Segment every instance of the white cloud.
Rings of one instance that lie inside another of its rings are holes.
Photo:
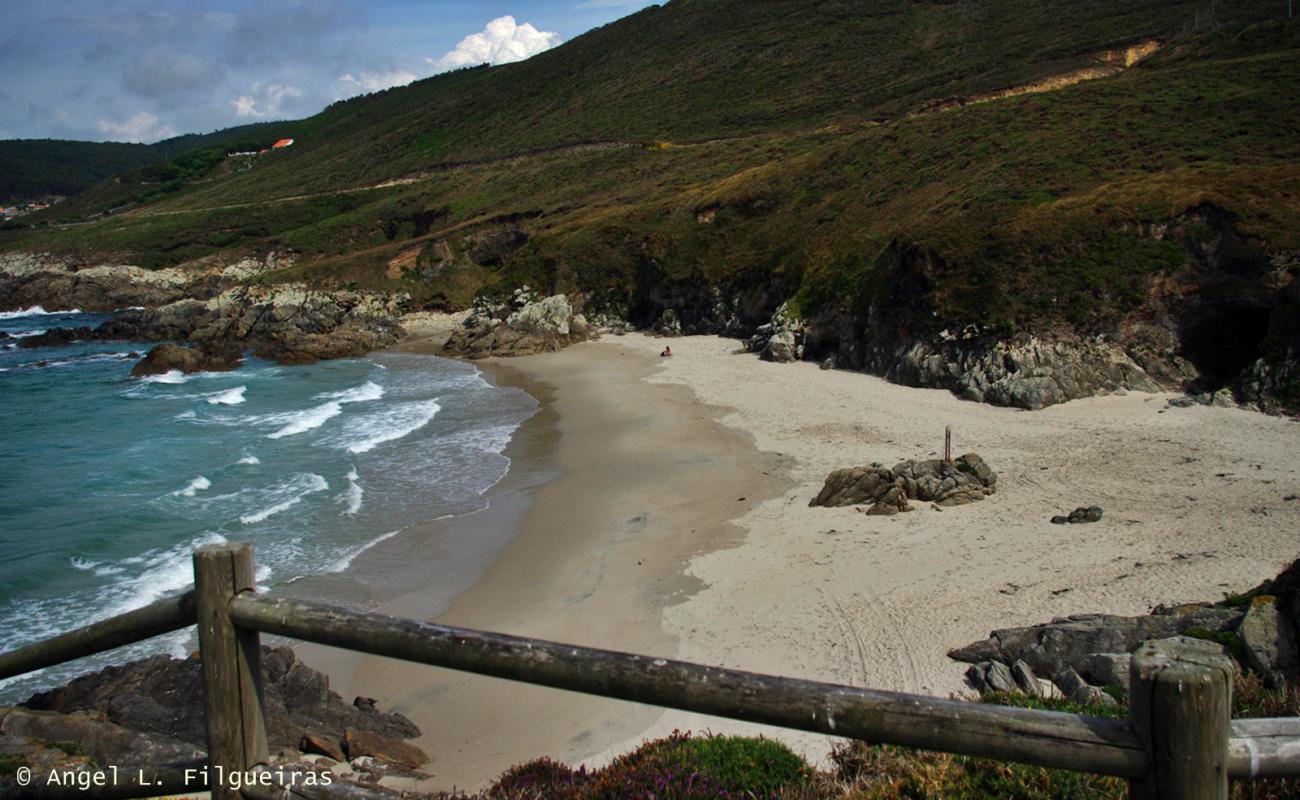
[[[336,98],[348,97],[360,93],[368,93],[408,84],[417,79],[417,76],[404,70],[396,69],[385,72],[364,71],[355,76],[350,73],[340,76],[336,82]]]
[[[518,24],[513,16],[506,15],[490,21],[483,31],[466,36],[456,48],[437,60],[430,58],[425,60],[441,71],[487,63],[495,65],[520,61],[561,44],[563,40],[558,33],[540,31],[530,23]]]
[[[94,124],[100,133],[113,140],[135,142],[150,142],[177,136],[177,131],[169,125],[161,124],[157,116],[148,112],[138,112],[124,121],[99,120]]]
[[[250,88],[251,94],[240,96],[231,102],[237,117],[250,117],[257,118],[278,114],[286,103],[302,97],[302,91],[291,85],[273,83],[263,86],[260,81],[252,84]]]

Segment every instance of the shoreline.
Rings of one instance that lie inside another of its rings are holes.
[[[774,364],[737,352],[736,341],[706,336],[674,339],[675,359],[658,359],[661,340],[638,334],[570,347],[558,353],[479,363],[505,385],[529,379],[543,408],[521,431],[553,414],[555,479],[532,485],[518,535],[470,588],[456,596],[437,622],[850,685],[941,696],[966,694],[962,668],[946,651],[985,637],[989,631],[1079,613],[1145,614],[1154,604],[1215,599],[1217,593],[1250,588],[1300,554],[1290,535],[1300,521],[1300,504],[1283,500],[1300,489],[1293,453],[1300,437],[1295,421],[1236,409],[1165,407],[1170,395],[1136,393],[1080,400],[1031,413],[963,401],[944,390],[904,388],[861,373],[820,370],[812,363]],[[418,722],[438,789],[480,787],[513,764],[545,756],[595,766],[675,729],[778,736],[816,762],[825,758],[826,737],[640,706],[375,659],[358,659],[344,672],[327,668],[338,688],[380,699]],[[852,509],[808,509],[826,474],[837,467],[934,456],[947,423],[954,427],[957,453],[977,451],[1000,473],[998,493],[980,503],[940,511],[926,505],[896,517],[867,517]],[[1107,508],[1101,524],[1051,526],[1049,516],[1095,502]],[[419,590],[380,607],[387,612],[428,619],[429,595]]]
[[[672,658],[680,652],[678,637],[664,630],[664,611],[704,587],[685,573],[690,558],[741,543],[744,532],[729,521],[782,487],[780,461],[758,451],[749,436],[718,426],[713,410],[700,409],[689,389],[646,383],[658,365],[608,342],[591,342],[556,353],[477,363],[499,385],[523,388],[540,401],[539,412],[519,429],[507,452],[513,462],[506,478],[489,492],[489,510],[427,527],[432,536],[402,535],[371,548],[372,568],[386,562],[395,572],[421,576],[422,584],[376,595],[377,611],[447,624]],[[303,645],[303,659],[330,675],[332,688],[346,696],[365,695],[412,718],[425,734],[415,742],[431,755],[434,778],[421,788],[470,788],[485,784],[510,766],[545,755],[576,764],[652,728],[664,712],[659,709]],[[435,540],[477,533],[494,537],[496,558],[477,576],[460,571],[456,590],[429,574],[438,569]],[[429,352],[430,342],[415,336],[398,347],[406,351]]]

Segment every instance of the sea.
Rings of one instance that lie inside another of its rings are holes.
[[[0,361],[0,651],[5,651],[148,604],[192,585],[191,552],[200,545],[228,541],[253,543],[260,586],[274,587],[345,570],[360,553],[404,531],[484,509],[487,491],[506,475],[511,462],[504,452],[517,428],[537,411],[537,400],[521,390],[495,386],[473,365],[426,355],[392,353],[289,367],[250,358],[235,372],[128,377],[149,343],[83,341],[66,346],[19,349],[17,340],[56,327],[97,326],[112,315],[30,309],[0,313]],[[13,703],[89,669],[163,651],[183,657],[194,645],[192,631],[183,631],[70,665],[0,682],[0,703]]]

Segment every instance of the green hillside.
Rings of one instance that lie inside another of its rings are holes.
[[[92,224],[4,233],[0,247],[105,254],[159,267],[221,252],[295,251],[300,263],[279,277],[407,290],[422,304],[465,304],[481,289],[526,283],[588,294],[649,319],[666,305],[691,305],[711,286],[758,286],[804,313],[861,315],[906,287],[917,296],[896,302],[899,326],[979,323],[1010,331],[1064,324],[1082,331],[1107,331],[1144,305],[1150,278],[1188,261],[1188,249],[1229,229],[1250,259],[1300,248],[1300,30],[1272,0],[1209,5],[1193,2],[967,0],[961,4],[904,0],[678,0],[623,19],[518,65],[465,70],[334,105],[315,117],[261,131],[298,138],[294,147],[242,165],[206,162],[190,154],[171,164],[167,192],[123,179],[35,218],[48,223],[81,219],[133,197],[145,204]],[[946,103],[1099,67],[1108,76],[987,102]],[[1156,39],[1156,54],[1121,72],[1125,48]],[[1175,222],[1178,241],[1143,233]]]
[[[0,140],[0,204],[34,199],[48,195],[72,196],[115,174],[131,171],[166,158],[148,145],[121,143],[98,143],[52,140]]]
[[[144,168],[161,165],[172,159],[198,149],[261,141],[274,136],[275,123],[258,123],[204,134],[186,134],[150,144],[56,140],[0,140],[0,203],[30,200],[50,195],[69,196],[83,193],[111,176],[122,176],[135,183],[148,180],[151,173]]]

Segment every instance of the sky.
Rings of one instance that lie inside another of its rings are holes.
[[[405,83],[462,66],[507,63],[528,57],[651,4],[652,0],[524,0],[468,2],[445,0],[35,0],[0,0],[0,139],[35,138],[147,142],[254,122],[307,117],[336,100]]]

